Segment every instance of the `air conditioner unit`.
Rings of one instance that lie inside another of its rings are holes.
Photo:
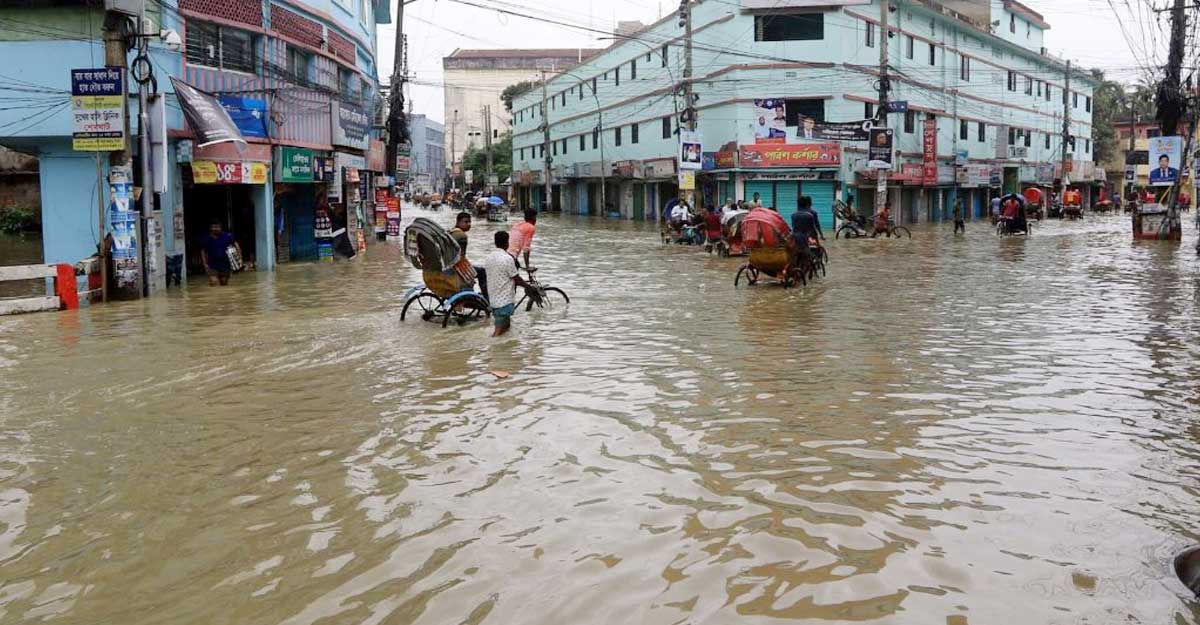
[[[1009,146],[1009,157],[1016,159],[1023,159],[1028,157],[1028,152],[1029,148],[1024,146]]]
[[[133,16],[139,15],[143,5],[143,0],[105,0],[105,9],[109,11],[113,11],[127,14]]]

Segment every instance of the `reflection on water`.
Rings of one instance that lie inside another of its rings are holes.
[[[0,232],[0,267],[16,265],[38,264],[42,262],[42,241],[40,236],[30,234],[16,235]],[[44,280],[33,281],[0,282],[0,298],[19,297],[45,294]]]
[[[963,239],[940,229],[918,229],[913,240],[832,242],[830,277],[809,289],[731,288],[737,262],[661,245],[647,227],[562,217],[540,223],[534,262],[574,299],[568,311],[516,315],[514,337],[494,342],[485,326],[451,329],[399,318],[399,295],[419,278],[393,247],[375,246],[362,263],[286,266],[273,275],[238,275],[232,288],[211,290],[198,281],[161,299],[0,321],[0,622],[192,623],[778,623],[782,619],[900,623],[1198,623],[1200,610],[1168,572],[1169,557],[1196,536],[1200,471],[1196,262],[1187,246],[1133,245],[1123,218],[1042,224],[1032,239],[997,239],[980,223]],[[472,255],[482,259],[491,234],[483,223],[472,234]]]

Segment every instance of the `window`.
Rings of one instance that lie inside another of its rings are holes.
[[[1090,139],[1085,139],[1085,153],[1090,153],[1091,151],[1091,143]]]
[[[579,151],[581,152],[586,151],[586,135],[579,135]]]
[[[556,109],[558,99],[556,98],[550,98],[551,109],[554,110]]]
[[[907,58],[911,60],[914,59],[915,47],[915,41],[914,37],[910,35],[906,37],[905,50],[906,59]]]
[[[1017,32],[1016,27],[1016,19],[1015,14],[1010,14],[1010,33],[1014,34]]]
[[[867,101],[864,105],[864,119],[874,119],[874,113],[873,104]]]
[[[517,117],[518,121],[523,122],[524,118],[524,110],[520,110],[522,111],[518,111]]]
[[[1007,72],[1007,90],[1015,92],[1017,87],[1017,76],[1015,72],[1011,70]]]
[[[672,135],[671,122],[670,115],[662,118],[662,139],[670,139]]]
[[[904,132],[910,134],[915,133],[915,119],[916,115],[914,111],[910,110],[905,113],[904,122]]]
[[[584,83],[580,83],[578,86],[578,98],[579,100],[583,100],[584,96]]]
[[[565,91],[561,93],[561,105],[565,107],[566,105],[566,97],[567,95]]]
[[[1074,108],[1078,108],[1079,106],[1079,100],[1078,95],[1080,95],[1076,92],[1072,92],[1072,107]]]
[[[986,124],[982,122],[978,122],[977,138],[978,142],[986,142]]]
[[[873,48],[875,47],[875,27],[874,23],[870,22],[866,23],[865,38],[865,43],[866,47]]]
[[[1048,102],[1052,101],[1051,91],[1052,89],[1051,87],[1048,83],[1045,88],[1045,100]]]
[[[1042,97],[1043,93],[1043,84],[1040,80],[1036,82],[1036,97]]]
[[[960,120],[960,139],[964,141],[968,140],[969,134],[968,122],[965,120]]]
[[[615,86],[619,86],[620,84],[621,77],[620,76],[620,67],[618,67],[614,70],[615,80]]]
[[[593,78],[591,83],[592,89],[593,94],[597,94],[599,92],[597,90],[598,82],[596,78]]]
[[[614,130],[614,145],[618,147],[622,145],[622,131],[621,127],[616,127]]]
[[[822,99],[789,99],[785,101],[785,126],[800,126],[803,118],[811,118],[818,122],[825,122],[825,101]]]
[[[289,45],[287,48],[287,63],[286,70],[287,74],[292,80],[305,83],[309,80],[309,74],[310,56],[306,53],[298,48]]]
[[[568,153],[568,141],[565,137],[562,141],[562,146],[561,150],[563,155],[567,155]]]
[[[1089,96],[1085,96],[1085,112],[1092,112],[1092,98]]]
[[[545,159],[545,148],[544,144],[539,146],[539,150],[538,150],[540,155],[539,158]]]
[[[599,129],[594,129],[592,135],[592,149],[597,149],[599,141],[599,136],[600,132]]]
[[[249,32],[200,21],[188,21],[187,28],[186,53],[188,62],[195,65],[246,73],[256,73],[254,36]]]
[[[928,53],[929,65],[936,65],[936,47],[934,43],[931,42],[928,44],[929,48],[929,55]]]
[[[1033,95],[1033,78],[1026,76],[1025,79],[1025,95]]]
[[[1008,130],[1008,145],[1013,146],[1011,145],[1016,145],[1016,129],[1011,127]]]
[[[964,55],[960,57],[960,79],[964,81],[970,81],[970,58]]]
[[[1031,37],[1031,27],[1032,23],[1030,22],[1026,22],[1026,37],[1029,38]]]
[[[635,123],[631,125],[631,144],[639,144],[639,134],[640,124]]]
[[[497,129],[493,129],[493,139],[498,139],[499,137],[499,130]]]
[[[824,13],[812,13],[810,14],[773,15],[760,15],[755,17],[755,41],[789,41],[824,40]]]
[[[930,28],[931,36],[936,37],[937,33],[937,25],[935,19],[931,18],[930,21]]]
[[[1031,139],[1032,131],[1024,131],[1024,143],[1025,147],[1031,147]]]
[[[1051,135],[1047,132],[1044,137],[1044,147],[1047,151],[1051,148]]]
[[[668,66],[669,45],[663,45],[661,52],[662,57],[661,62],[661,66],[665,68]]]
[[[636,60],[631,61],[630,68],[630,80],[636,80],[637,76],[637,65]]]
[[[557,141],[553,142],[552,143],[552,154],[557,156],[558,152],[558,145],[559,145]]]
[[[350,70],[339,68],[338,72],[339,82],[339,92],[343,101],[350,102],[358,102],[361,98],[358,76]]]
[[[525,160],[525,149],[520,147],[519,152],[519,160]]]

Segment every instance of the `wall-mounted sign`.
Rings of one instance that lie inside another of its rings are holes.
[[[890,128],[872,128],[869,133],[870,137],[868,149],[868,167],[875,169],[892,169],[894,157],[893,145],[894,137],[894,130]]]
[[[740,145],[740,160],[742,168],[789,167],[833,167],[841,165],[841,145],[836,143],[813,143],[809,144],[779,145]]]
[[[284,183],[312,183],[314,179],[314,157],[311,150],[292,147],[281,147],[279,151],[277,174],[277,181]]]
[[[337,101],[331,105],[331,111],[332,143],[365,151],[369,148],[369,117],[363,108],[341,101]]]
[[[679,167],[680,170],[700,170],[702,167],[702,141],[700,133],[691,131],[680,130],[679,134],[680,138]]]
[[[334,159],[326,157],[314,157],[313,162],[313,182],[321,182],[328,183],[333,182],[335,169]]]
[[[266,101],[249,97],[226,95],[222,95],[217,98],[220,103],[243,137],[268,138]]]
[[[194,183],[199,184],[265,184],[268,179],[268,167],[266,163],[252,162],[196,160],[191,165]]]
[[[682,191],[694,190],[696,188],[695,171],[689,170],[679,172],[678,177],[679,181],[678,184],[678,188]]]
[[[71,70],[71,83],[73,122],[73,149],[77,151],[115,151],[125,149],[124,97],[124,69],[118,67]]]
[[[923,184],[926,186],[935,186],[938,180],[937,163],[937,123],[936,119],[926,119],[923,130],[923,163],[924,169]]]
[[[1151,161],[1149,180],[1151,186],[1170,186],[1176,183],[1179,179],[1182,145],[1181,137],[1176,136],[1160,137],[1149,138],[1149,154]]]

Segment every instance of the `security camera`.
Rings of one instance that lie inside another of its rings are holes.
[[[181,50],[183,46],[183,42],[181,37],[177,31],[170,29],[160,31],[160,38],[167,49],[173,52],[177,52]]]

